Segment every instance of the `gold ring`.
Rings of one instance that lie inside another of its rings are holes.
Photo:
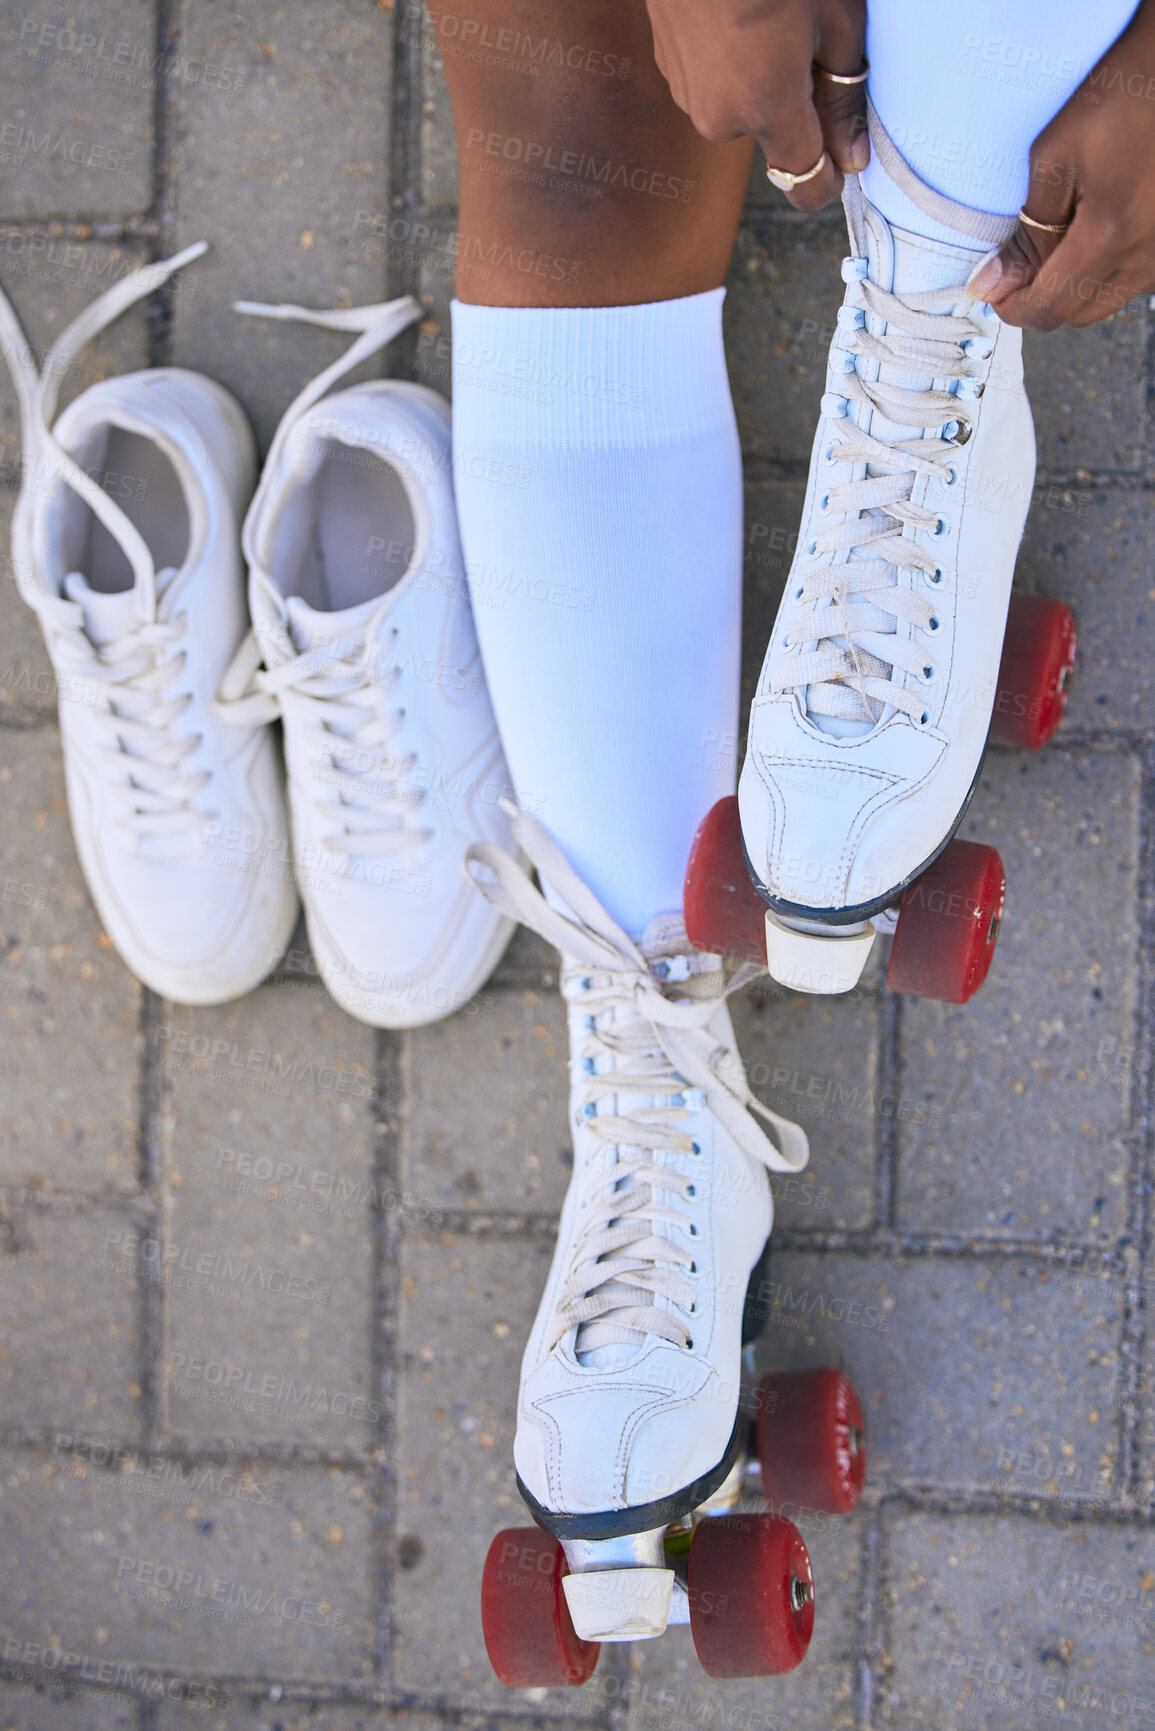
[[[773,185],[783,192],[789,192],[797,186],[811,180],[820,174],[827,164],[827,155],[824,149],[816,164],[810,170],[800,174],[795,174],[767,165],[767,177]]]
[[[837,84],[846,85],[856,85],[865,82],[869,76],[869,63],[864,60],[863,70],[859,73],[854,75],[841,75],[833,72],[817,63],[813,63],[813,70],[820,75]]]
[[[1023,208],[1018,212],[1019,220],[1034,229],[1053,234],[1065,234],[1071,224],[1061,224],[1057,225],[1044,223],[1030,217]]]

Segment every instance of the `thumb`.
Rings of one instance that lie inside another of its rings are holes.
[[[973,271],[966,284],[966,292],[975,299],[997,305],[998,301],[1026,287],[1033,281],[1046,258],[1063,237],[1033,233],[1020,221],[1007,241],[986,256]]]

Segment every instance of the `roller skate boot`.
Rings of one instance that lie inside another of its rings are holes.
[[[976,785],[987,739],[1030,747],[1042,744],[1061,718],[1074,650],[1074,625],[1062,604],[1023,595],[1008,611],[1015,561],[1034,482],[1035,436],[1022,376],[1021,334],[968,294],[966,285],[987,252],[925,239],[890,225],[850,178],[845,199],[852,251],[841,269],[847,287],[832,343],[798,542],[753,704],[737,805],[717,806],[700,835],[687,885],[686,920],[693,940],[730,953],[760,954],[776,980],[800,990],[836,994],[856,985],[878,931],[893,932],[890,983],[895,989],[964,1002],[986,977],[1000,920],[1006,880],[996,850],[952,839]],[[976,215],[939,198],[933,213],[965,231]],[[757,896],[744,889],[742,858]]]
[[[470,868],[484,896],[558,946],[569,1027],[574,1168],[547,1283],[522,1363],[514,1454],[519,1489],[538,1525],[497,1535],[489,1553],[483,1586],[483,1623],[494,1670],[510,1687],[581,1683],[592,1671],[601,1642],[656,1638],[672,1622],[689,1622],[700,1657],[715,1676],[757,1675],[790,1669],[804,1655],[813,1620],[813,1585],[805,1545],[791,1522],[771,1514],[733,1516],[753,1442],[747,1401],[742,1401],[742,1367],[772,1222],[771,1171],[799,1171],[809,1155],[803,1130],[753,1101],[734,1041],[720,960],[691,949],[679,914],[658,917],[636,941],[611,920],[536,819],[518,814],[514,837],[567,911],[546,902],[511,856],[487,844],[470,849]],[[768,1456],[803,1455],[826,1439],[827,1498],[851,1507],[865,1466],[860,1411],[840,1373],[816,1373],[839,1381],[819,1394],[807,1384],[796,1421],[778,1419]]]

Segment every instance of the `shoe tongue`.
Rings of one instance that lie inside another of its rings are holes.
[[[149,622],[148,608],[139,604],[139,590],[135,587],[108,593],[93,590],[81,572],[71,572],[64,578],[62,589],[63,595],[83,608],[85,633],[96,647],[103,647],[137,626]],[[175,569],[170,568],[156,574],[156,593],[158,605],[166,589],[176,574]]]
[[[908,294],[941,288],[962,288],[977,264],[986,255],[983,248],[971,249],[939,242],[930,242],[915,234],[892,225],[890,230],[893,244],[893,293]],[[941,311],[948,311],[962,296],[955,297],[955,303],[944,294]]]
[[[381,597],[376,597],[343,611],[331,612],[315,610],[299,597],[290,595],[285,602],[285,617],[294,648],[301,654],[318,650],[329,651],[335,660],[348,658],[357,652],[364,640],[369,622],[381,606]]]

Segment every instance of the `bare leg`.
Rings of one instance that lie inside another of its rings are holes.
[[[674,102],[653,58],[652,37],[644,0],[480,0],[471,10],[469,42],[448,32],[458,21],[439,14],[441,42],[457,132],[461,175],[460,230],[467,256],[470,242],[489,249],[496,240],[505,263],[482,279],[464,268],[459,271],[458,297],[477,305],[557,307],[631,305],[686,296],[718,287],[724,279],[742,206],[753,143],[748,138],[721,145],[704,141]],[[562,277],[524,265],[531,254],[577,266]]]

